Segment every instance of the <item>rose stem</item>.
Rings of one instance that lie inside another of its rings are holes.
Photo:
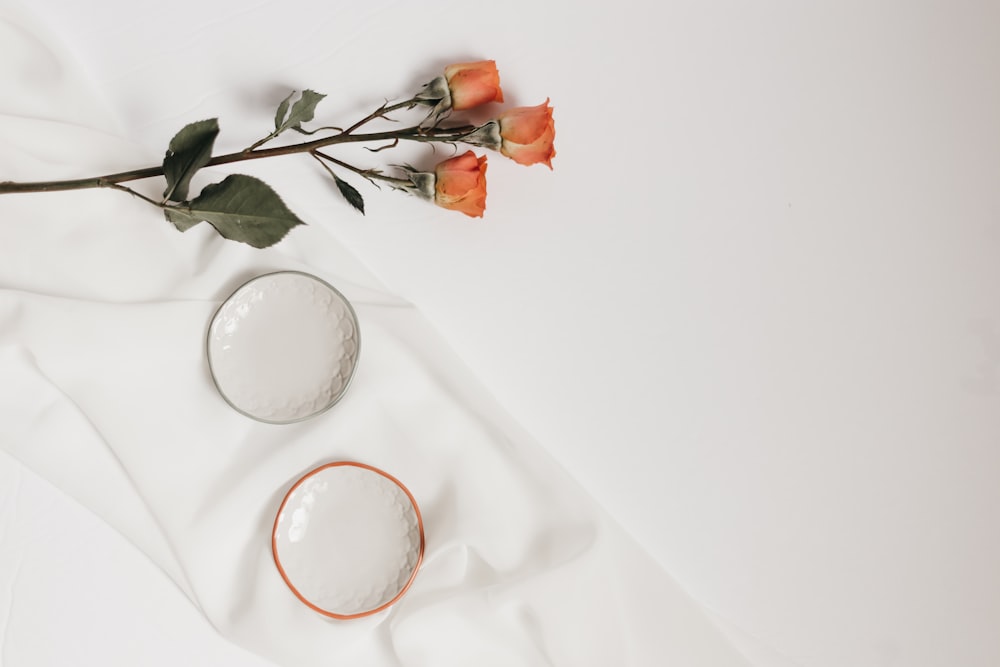
[[[400,130],[363,134],[342,133],[329,137],[287,146],[232,153],[211,158],[206,166],[211,166],[299,153],[310,153],[320,148],[343,143],[373,142],[388,141],[398,139],[421,142],[439,142],[456,141],[475,128],[470,126],[451,128],[424,128],[413,126]],[[0,181],[0,194],[61,191],[96,188],[113,188],[119,183],[164,175],[162,165],[95,177],[57,181],[19,182]]]

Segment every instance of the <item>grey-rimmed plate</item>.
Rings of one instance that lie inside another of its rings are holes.
[[[240,286],[218,309],[209,326],[207,341],[207,357],[213,380],[224,399],[240,413],[263,422],[282,424],[301,421],[329,409],[343,396],[354,374],[360,350],[359,328],[354,308],[338,290],[317,277],[297,271],[283,271],[259,276]]]

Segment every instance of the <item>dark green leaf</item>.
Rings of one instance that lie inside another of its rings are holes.
[[[294,93],[281,102],[278,108],[275,118],[275,131],[273,137],[290,128],[298,129],[303,122],[311,121],[314,117],[316,106],[326,96],[311,90],[305,90],[297,101],[291,107],[290,113],[288,107]]]
[[[333,174],[337,187],[348,203],[364,215],[364,201],[362,196],[357,189],[347,182]]]
[[[171,206],[164,208],[165,217],[170,222],[181,232],[186,231],[203,220],[192,215],[184,208]]]
[[[191,201],[189,207],[166,208],[166,216],[181,232],[202,220],[208,222],[225,238],[246,243],[257,248],[266,248],[280,241],[291,228],[304,223],[287,207],[276,192],[264,182],[254,177],[236,174],[229,176],[221,182],[206,186],[198,197]]]
[[[187,199],[191,179],[195,173],[209,162],[215,139],[219,132],[218,119],[208,119],[187,125],[172,138],[162,166],[168,184],[163,196],[170,201],[183,201]]]

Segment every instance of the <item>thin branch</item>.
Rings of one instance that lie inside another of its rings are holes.
[[[402,179],[386,176],[374,170],[369,170],[361,169],[317,150],[311,152],[313,156],[322,162],[324,160],[349,170],[365,178],[370,181],[374,179],[380,180],[398,186],[412,186],[412,182],[408,179]],[[333,175],[333,173],[326,164],[322,165]]]
[[[145,201],[161,209],[165,208],[166,204],[152,199],[126,186],[115,183],[110,182],[100,185],[100,186],[125,192]]]
[[[327,172],[335,181],[339,179],[332,170],[324,161],[316,151],[315,151],[310,153],[310,154]]]
[[[392,143],[374,149],[366,147],[366,150],[375,153],[379,152],[384,150],[393,148],[397,146],[399,142],[398,136]]]
[[[399,109],[406,108],[412,108],[421,102],[416,97],[390,106],[387,102],[367,116],[346,129],[342,134],[349,135],[354,131],[358,129],[362,126],[375,119],[381,117],[385,117],[386,114]]]
[[[313,135],[321,131],[335,131],[339,133],[343,133],[344,129],[336,126],[324,126],[310,130],[306,130],[300,127],[291,127],[292,130],[304,135]]]
[[[279,133],[278,131],[275,131],[263,138],[255,142],[243,151],[244,153],[248,153],[253,151],[265,143],[277,137]]]

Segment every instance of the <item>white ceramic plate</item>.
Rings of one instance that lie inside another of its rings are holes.
[[[280,574],[293,593],[305,604],[321,614],[338,619],[358,618],[383,610],[400,599],[413,581],[423,556],[424,540],[422,520],[415,499],[397,479],[380,470],[360,463],[334,462],[312,470],[296,482],[284,498],[275,520],[272,536],[272,552]]]
[[[332,407],[342,396],[354,374],[359,352],[359,328],[353,308],[340,292],[322,280],[304,273],[288,271],[259,276],[244,284],[220,306],[209,328],[207,346],[208,361],[214,381],[225,400],[238,411],[255,419],[271,423],[290,423],[310,417]]]

